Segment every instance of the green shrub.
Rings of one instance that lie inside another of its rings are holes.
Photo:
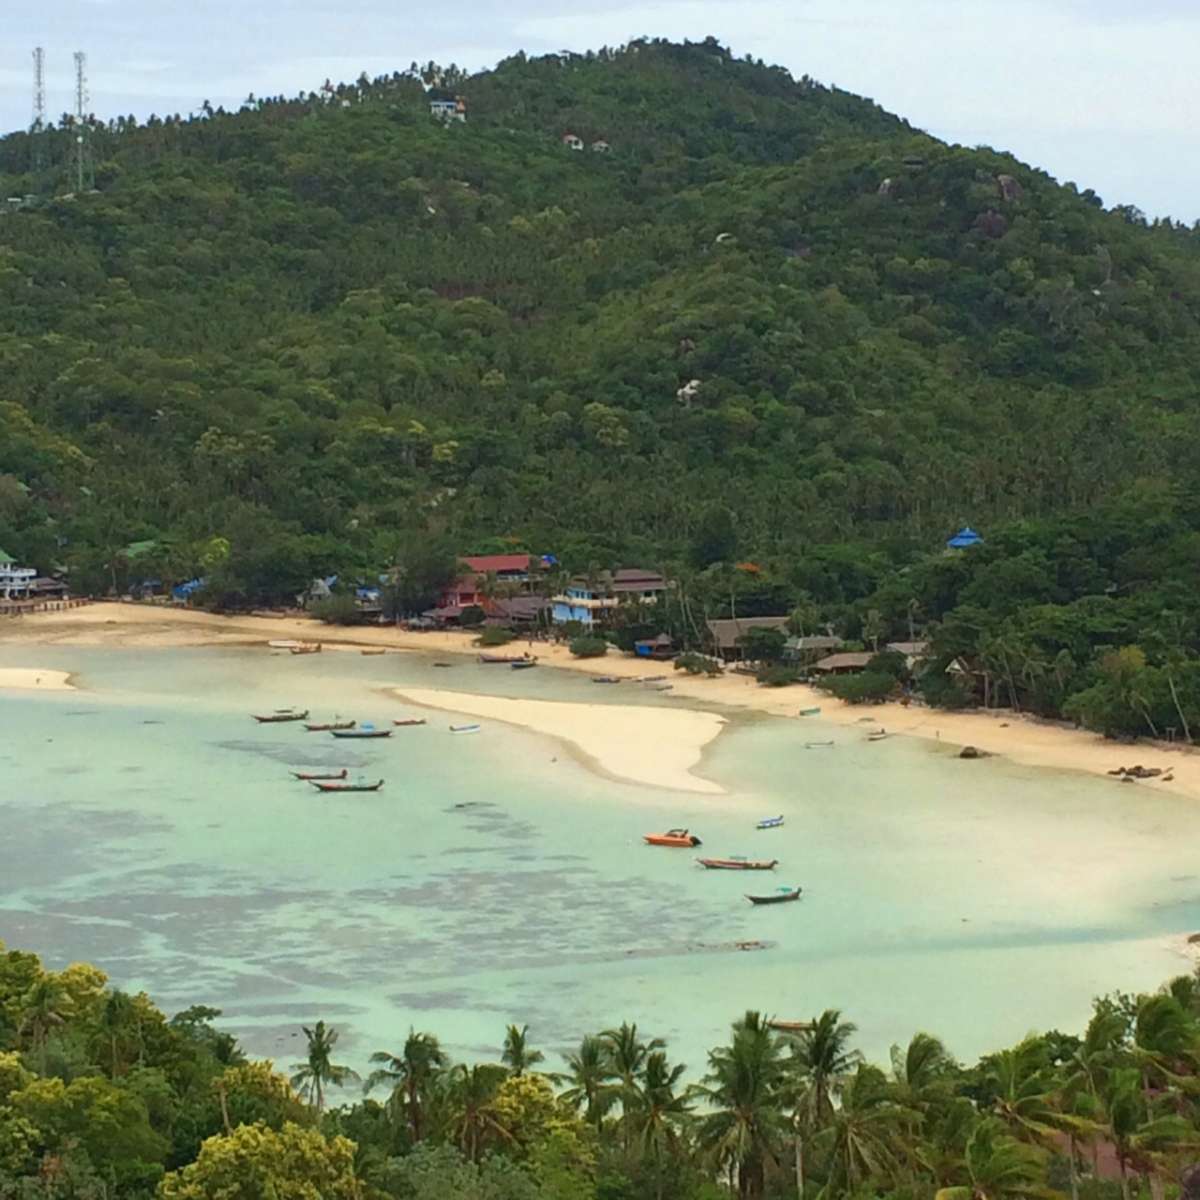
[[[588,631],[587,627],[581,621],[575,620],[569,620],[557,626],[556,631],[557,637],[561,640],[568,640],[587,635]]]
[[[511,630],[497,626],[490,626],[484,628],[476,639],[476,644],[486,647],[497,647],[506,645],[512,641],[514,636]]]
[[[486,614],[483,608],[477,605],[469,605],[463,609],[460,619],[460,624],[465,628],[474,628],[483,624],[486,618]]]
[[[797,668],[776,664],[762,667],[756,674],[756,680],[760,685],[770,687],[781,687],[799,682],[800,672]]]
[[[865,671],[860,674],[828,677],[819,682],[819,686],[846,702],[852,704],[879,702],[885,700],[896,691],[897,681],[889,674],[878,672]]]
[[[676,657],[673,665],[675,670],[683,670],[689,674],[694,675],[704,674],[710,676],[717,676],[723,673],[723,664],[717,659],[694,652],[685,652]]]
[[[605,638],[596,636],[585,635],[572,639],[569,644],[570,653],[576,658],[590,658],[601,657],[607,654],[609,644]]]
[[[782,657],[785,649],[787,638],[785,631],[778,628],[753,627],[737,638],[737,645],[742,651],[743,656],[746,660],[768,663],[778,662]]]
[[[349,625],[360,623],[361,613],[356,604],[353,596],[346,594],[337,594],[324,599],[316,601],[309,608],[311,615],[326,624]]]
[[[866,667],[867,673],[886,674],[897,680],[905,679],[909,675],[906,656],[896,651],[886,650],[877,653],[871,658]]]

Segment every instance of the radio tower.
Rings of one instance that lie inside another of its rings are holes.
[[[34,73],[33,112],[30,134],[31,164],[34,171],[39,172],[45,168],[46,93],[45,84],[45,48],[38,47],[33,50]]]
[[[76,192],[81,193],[94,189],[94,168],[90,140],[90,132],[88,121],[87,58],[85,52],[77,51],[74,55],[76,74],[75,138],[76,144]]]

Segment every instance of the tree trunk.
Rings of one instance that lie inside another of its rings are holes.
[[[1186,741],[1191,744],[1190,729],[1184,712],[1180,704],[1172,671],[1167,670],[1167,679],[1174,704],[1183,728]]]
[[[797,1200],[803,1200],[804,1192],[804,1170],[802,1138],[798,1128],[795,1133],[794,1146],[795,1174],[796,1180]]]
[[[1128,1180],[1126,1165],[1125,1159],[1123,1155],[1119,1155],[1119,1159],[1121,1183],[1121,1190],[1122,1200],[1130,1200]]]
[[[1079,1200],[1078,1176],[1076,1156],[1076,1143],[1073,1133],[1068,1133],[1068,1142],[1069,1170],[1071,1200]]]

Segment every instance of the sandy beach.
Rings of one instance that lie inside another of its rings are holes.
[[[608,705],[507,698],[437,689],[403,688],[394,693],[401,698],[421,706],[512,724],[562,740],[606,773],[624,781],[699,793],[722,794],[723,788],[692,773],[701,760],[704,747],[717,737],[726,721],[715,713],[693,709],[668,710],[630,705]]]
[[[35,668],[0,668],[0,689],[21,689],[51,691],[68,691],[75,690],[70,682],[70,676],[68,672]]]
[[[564,646],[516,643],[513,648],[534,653],[542,664],[589,673],[614,675],[632,681],[619,695],[636,705],[636,679],[649,674],[666,674],[683,713],[689,701],[717,707],[740,707],[796,720],[799,710],[819,705],[821,719],[847,725],[870,722],[892,734],[919,737],[955,745],[968,745],[1023,765],[1106,774],[1119,767],[1137,764],[1169,768],[1174,780],[1112,785],[1133,792],[1136,786],[1165,790],[1200,800],[1200,755],[1186,749],[1147,743],[1122,746],[1090,733],[1003,710],[954,713],[917,706],[848,706],[808,687],[760,688],[751,677],[730,673],[718,678],[690,677],[665,665],[613,654],[600,659],[576,660]],[[152,647],[222,645],[261,645],[273,639],[319,640],[327,650],[370,648],[448,654],[476,654],[472,634],[461,632],[408,632],[389,626],[332,627],[296,616],[220,616],[183,609],[120,603],[97,604],[0,622],[0,662],[6,646],[54,645]],[[568,738],[615,775],[630,778],[638,772],[618,769],[615,744],[603,757],[581,746],[589,722],[582,721],[572,737],[558,721],[556,736]],[[639,725],[640,738],[656,743],[660,737],[647,722],[672,716],[669,708],[646,709]],[[640,753],[632,744],[618,748],[628,763]],[[19,671],[17,677],[55,673]]]

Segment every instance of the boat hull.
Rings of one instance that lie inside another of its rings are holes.
[[[344,793],[375,792],[380,790],[383,785],[382,780],[373,784],[353,784],[330,782],[323,782],[309,781],[320,791],[324,793]]]
[[[648,845],[675,848],[693,848],[701,844],[701,839],[693,835],[682,836],[664,835],[644,835],[644,840]]]
[[[708,870],[728,870],[757,871],[772,870],[777,866],[778,860],[759,860],[713,859],[702,858],[696,860]]]
[[[366,730],[353,729],[349,730],[333,730],[329,731],[333,737],[343,739],[362,739],[385,738],[391,736],[392,730]]]
[[[264,715],[252,714],[255,721],[261,724],[269,724],[305,721],[309,714],[308,709],[301,712],[293,712]]]
[[[747,894],[746,898],[754,905],[762,906],[796,901],[800,899],[802,889],[797,888],[790,892],[761,896]]]
[[[343,768],[341,772],[335,773],[313,773],[292,771],[291,774],[298,780],[311,782],[345,780],[348,776],[348,771]]]

